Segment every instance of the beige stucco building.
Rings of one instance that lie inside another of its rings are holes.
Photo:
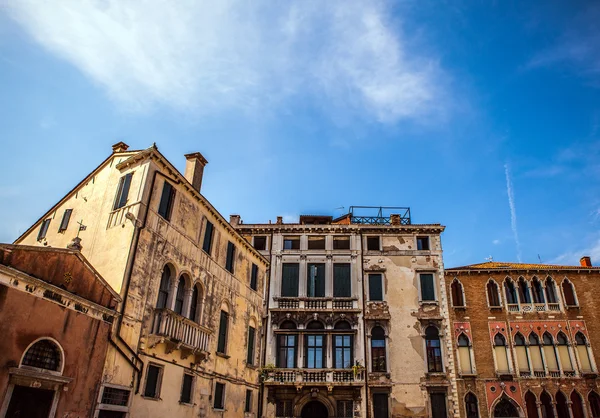
[[[200,193],[205,160],[200,153],[186,155],[186,169],[183,175],[153,146],[144,150],[130,151],[125,143],[117,143],[110,156],[16,240],[15,244],[78,249],[121,296],[120,319],[115,321],[101,381],[97,389],[96,417],[251,417],[257,415],[259,400],[259,376],[263,307],[263,290],[269,262],[245,240]]]
[[[284,223],[280,216],[274,224],[243,224],[238,215],[231,222],[263,255],[272,261],[266,299],[268,312],[265,330],[263,413],[265,417],[445,417],[454,414],[455,384],[451,341],[447,338],[449,327],[440,235],[445,228],[438,224],[417,225],[412,223],[408,208],[351,208],[350,213],[336,219],[329,216],[301,216],[297,223]]]

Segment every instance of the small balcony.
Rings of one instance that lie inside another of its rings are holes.
[[[191,354],[205,358],[208,353],[209,342],[212,331],[168,309],[154,309],[154,316],[152,325],[151,336],[155,341],[155,345],[162,342],[167,343],[167,352],[175,350],[182,350],[182,358],[186,357]]]
[[[327,298],[287,297],[276,297],[275,300],[277,309],[294,310],[327,311],[356,311],[360,310],[358,306],[358,300],[355,298]]]
[[[362,385],[365,379],[365,373],[364,369],[355,370],[351,369],[276,369],[267,373],[264,380],[265,385],[284,385],[286,384],[299,386],[300,385],[326,384],[341,385]]]

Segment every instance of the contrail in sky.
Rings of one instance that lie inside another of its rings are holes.
[[[509,166],[507,162],[504,166],[506,179],[508,200],[510,209],[511,217],[511,227],[516,245],[517,251],[517,256],[518,262],[522,262],[521,255],[521,247],[518,234],[517,225],[517,220],[513,189],[511,178]]]

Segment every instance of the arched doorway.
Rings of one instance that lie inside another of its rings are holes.
[[[494,413],[493,415],[495,418],[500,417],[514,418],[518,418],[519,414],[516,407],[504,396],[496,405],[494,409]]]
[[[303,408],[301,414],[301,418],[328,418],[328,411],[325,405],[318,401],[311,401],[306,404]]]

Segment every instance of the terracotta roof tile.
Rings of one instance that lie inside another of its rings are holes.
[[[447,271],[454,270],[565,270],[582,269],[587,270],[591,269],[596,270],[600,269],[600,267],[571,266],[547,264],[514,263],[508,262],[489,261],[487,262],[458,267],[446,269]]]

